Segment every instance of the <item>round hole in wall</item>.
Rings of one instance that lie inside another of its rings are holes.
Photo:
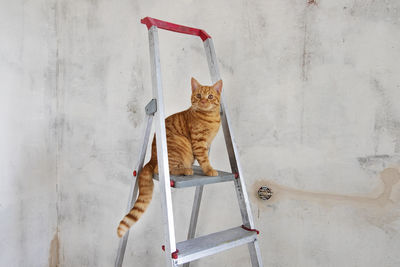
[[[271,198],[273,193],[271,189],[266,186],[261,186],[258,191],[257,193],[259,198],[262,200],[267,200]]]

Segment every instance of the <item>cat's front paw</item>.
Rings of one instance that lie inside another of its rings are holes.
[[[189,168],[185,168],[184,173],[184,175],[189,176],[194,174],[192,173],[194,173],[192,169]]]
[[[212,168],[211,168],[209,169],[204,173],[208,176],[218,176],[218,172]]]

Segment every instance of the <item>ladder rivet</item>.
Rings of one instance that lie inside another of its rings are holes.
[[[137,173],[135,169],[133,172],[133,176],[136,177]]]
[[[178,248],[176,251],[171,254],[172,258],[174,259],[178,259],[178,255],[179,251]]]
[[[177,248],[176,251],[171,253],[171,256],[173,259],[177,259],[178,257],[179,250]],[[165,245],[162,245],[162,250],[165,251]]]
[[[235,173],[235,177],[236,179],[239,178],[239,173]]]

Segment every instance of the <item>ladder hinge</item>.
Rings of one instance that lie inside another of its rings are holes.
[[[147,115],[154,115],[154,114],[157,110],[157,104],[156,99],[153,99],[146,105],[145,110]]]

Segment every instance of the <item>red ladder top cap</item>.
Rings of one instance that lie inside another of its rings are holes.
[[[204,41],[211,37],[204,30],[185,26],[172,23],[164,21],[149,17],[144,17],[146,18],[141,19],[141,23],[146,25],[149,30],[152,26],[155,26],[161,29],[172,31],[185,34],[194,35],[198,36]]]

